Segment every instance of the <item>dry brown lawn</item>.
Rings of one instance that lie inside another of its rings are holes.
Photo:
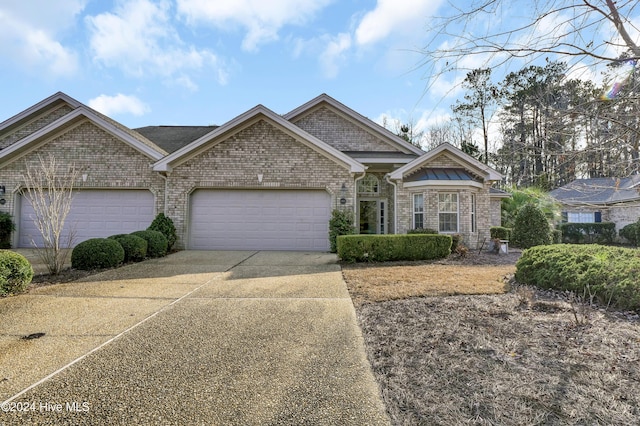
[[[355,303],[369,358],[393,425],[640,425],[640,324],[637,313],[610,312],[573,301],[564,294],[545,292],[501,280],[501,275],[513,272],[516,255],[508,264],[505,258],[474,256],[464,260],[449,260],[435,264],[377,265],[344,265],[344,275]],[[488,295],[477,295],[486,288]]]
[[[415,266],[386,266],[374,265],[367,267],[359,267],[349,266],[343,267],[343,275],[355,304],[360,304],[366,302],[378,302],[420,296],[435,296],[469,294],[498,294],[508,292],[508,285],[505,278],[514,273],[515,265],[466,265],[424,264]]]

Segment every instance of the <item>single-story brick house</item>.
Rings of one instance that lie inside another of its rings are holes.
[[[490,187],[503,176],[489,167],[446,143],[426,153],[332,98],[324,94],[282,116],[259,104],[221,126],[151,126],[132,130],[59,92],[0,124],[0,192],[0,210],[13,215],[17,226],[13,242],[16,247],[30,247],[33,239],[38,240],[30,204],[23,193],[25,168],[50,154],[82,171],[67,224],[75,230],[76,243],[92,237],[102,237],[146,228],[158,212],[163,212],[174,221],[178,232],[177,248],[199,249],[328,250],[328,223],[332,209],[353,210],[360,233],[404,233],[416,227],[434,228],[443,233],[459,233],[470,248],[489,236],[489,226],[499,225],[501,192]]]
[[[615,222],[617,231],[629,224],[637,221],[640,216],[640,175],[633,175],[625,178],[600,178],[578,179],[571,182],[550,192],[551,196],[560,203],[564,222],[581,223]]]

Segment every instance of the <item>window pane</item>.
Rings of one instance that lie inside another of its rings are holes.
[[[458,232],[458,197],[457,193],[439,193],[439,232]]]
[[[417,228],[424,228],[424,199],[423,194],[414,194],[413,197],[413,225],[414,229]]]
[[[457,232],[457,214],[453,213],[441,213],[439,216],[440,232]]]

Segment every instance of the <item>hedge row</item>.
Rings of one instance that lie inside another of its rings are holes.
[[[71,256],[71,266],[76,269],[87,270],[115,267],[126,261],[140,261],[148,257],[161,257],[166,255],[168,244],[167,238],[159,231],[146,230],[144,231],[136,231],[130,234],[120,234],[105,238],[94,238],[79,243],[73,250]]]
[[[510,240],[511,238],[511,233],[512,229],[510,228],[499,226],[495,226],[490,228],[490,239]]]
[[[452,239],[450,235],[427,234],[409,234],[403,235],[397,234],[395,235],[346,235],[337,237],[337,252],[340,259],[347,262],[382,261],[417,260],[423,260],[445,258],[451,254]]]
[[[589,297],[593,294],[600,303],[628,310],[640,309],[640,257],[637,250],[610,246],[564,244],[562,245],[538,246],[525,250],[516,265],[515,277],[518,282],[548,289],[572,291],[579,295]]]
[[[613,243],[616,237],[615,224],[608,222],[602,222],[600,223],[563,223],[559,225],[559,228],[562,233],[562,242],[574,244]]]

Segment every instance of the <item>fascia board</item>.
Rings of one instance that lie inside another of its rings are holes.
[[[331,97],[325,94],[322,94],[288,113],[283,116],[285,120],[290,121],[311,111],[321,103],[325,102],[343,114],[344,117],[364,128],[371,133],[373,133],[377,136],[387,140],[417,155],[423,155],[425,151],[407,142],[403,139],[381,126]]]
[[[39,111],[56,102],[61,100],[69,104],[74,109],[83,105],[80,102],[74,99],[62,92],[58,92],[53,95],[43,100],[8,119],[1,123],[0,124],[0,131],[1,131],[10,126]]]
[[[501,180],[503,176],[491,168],[469,156],[446,142],[442,144],[404,166],[390,173],[390,178],[396,180],[402,180],[405,174],[408,174],[420,168],[427,162],[443,152],[446,151],[456,158],[462,165],[483,175],[486,180],[493,181]]]
[[[215,145],[215,139],[224,140],[226,134],[235,134],[264,117],[275,123],[291,136],[320,153],[342,163],[355,173],[364,171],[366,167],[350,157],[304,131],[262,105],[259,105],[238,116],[188,145],[159,161],[154,165],[153,170],[169,172],[175,167],[200,153],[206,147]]]
[[[84,117],[96,125],[104,130],[129,144],[134,148],[156,161],[162,158],[162,153],[157,152],[151,147],[135,139],[125,132],[119,129],[95,114],[84,106],[80,106],[73,111],[30,135],[0,151],[0,160],[7,158],[14,154],[23,150],[33,143],[41,139],[54,132],[61,127],[78,119]]]

